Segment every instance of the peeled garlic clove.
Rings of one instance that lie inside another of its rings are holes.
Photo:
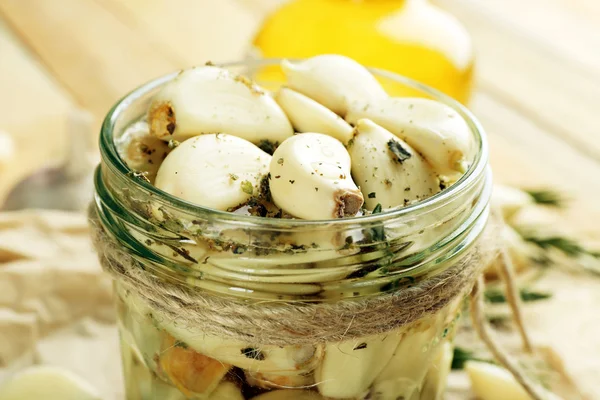
[[[246,202],[254,195],[258,194],[260,179],[267,173],[271,157],[250,142],[234,136],[225,134],[208,134],[189,139],[179,145],[170,153],[159,168],[155,182],[155,186],[170,194],[193,203],[203,206],[221,210],[227,210],[238,206]]]
[[[350,158],[345,148],[338,140],[326,135],[315,133],[304,133],[292,137],[283,142],[277,149],[273,155],[269,170],[271,178],[269,182],[272,197],[276,205],[295,217],[311,220],[339,218],[356,215],[363,203],[363,196],[352,180],[350,174]]]
[[[419,323],[419,328],[411,329],[404,333],[389,362],[375,380],[373,386],[373,392],[382,394],[382,398],[388,398],[393,399],[399,396],[408,399],[415,393],[419,391],[424,378],[434,354],[432,347],[444,318],[445,313],[440,313]]]
[[[5,400],[30,400],[34,399],[55,400],[101,400],[100,394],[86,382],[76,375],[69,371],[60,368],[48,366],[36,366],[31,367],[16,375],[0,386],[0,399]]]
[[[323,361],[315,372],[315,380],[318,384],[319,391],[324,397],[343,398],[356,398],[363,395],[369,388],[390,359],[402,336],[399,332],[390,332],[380,335],[374,335],[360,339],[338,343],[326,344]]]
[[[252,386],[268,389],[277,388],[281,389],[292,388],[299,388],[308,387],[314,383],[314,379],[310,373],[305,375],[299,374],[281,375],[276,373],[268,374],[270,373],[253,372],[245,371],[245,375],[247,383]]]
[[[529,394],[522,388],[509,371],[502,367],[488,363],[476,361],[468,361],[465,365],[465,369],[469,377],[473,391],[480,400],[531,400]],[[558,396],[538,386],[538,391],[545,392],[547,400],[561,400]]]
[[[199,353],[190,348],[184,343],[177,340],[169,334],[163,340],[160,355],[160,364],[161,368],[175,386],[189,398],[194,394],[203,395],[207,395],[214,391],[231,367],[231,365],[222,362]]]
[[[492,205],[500,210],[505,220],[510,219],[519,211],[527,206],[534,204],[532,197],[527,193],[517,188],[496,184],[495,183],[493,190],[491,200]]]
[[[282,61],[282,68],[288,80],[288,86],[297,91],[311,98],[341,116],[345,116],[350,105],[356,101],[371,103],[387,98],[387,94],[373,75],[363,66],[350,58],[339,55],[319,55],[300,62]]]
[[[275,95],[275,99],[287,115],[296,131],[301,132],[316,132],[329,135],[339,140],[345,145],[352,138],[353,132],[353,128],[342,118],[330,110],[314,100],[298,92],[288,88],[282,87]]]
[[[442,400],[446,385],[447,380],[451,369],[453,354],[453,347],[451,343],[447,341],[440,344],[434,356],[435,358],[427,373],[422,391],[422,398],[434,400]],[[505,399],[513,399],[509,397]]]
[[[171,151],[171,149],[166,142],[157,138],[156,136],[150,135],[148,125],[144,122],[138,122],[128,128],[126,134],[121,137],[117,146],[120,156],[130,169],[134,171],[144,173],[150,182],[154,182],[158,169],[163,161]]]
[[[242,393],[240,388],[234,383],[229,381],[222,381],[217,387],[211,394],[208,398],[208,400],[244,400],[244,397]]]
[[[313,391],[303,390],[274,390],[276,391],[271,391],[252,398],[251,400],[323,400],[323,397],[318,393]]]
[[[368,118],[405,141],[424,157],[434,168],[437,173],[451,180],[455,180],[463,174],[468,167],[472,153],[472,136],[469,127],[460,114],[452,108],[442,103],[432,100],[421,98],[388,98],[381,101],[352,109],[346,117],[347,122],[354,124],[362,118]]]
[[[212,66],[202,66],[183,71],[175,78],[164,86],[160,92],[154,97],[149,109],[148,120],[152,134],[164,140],[174,139],[180,141],[202,134],[223,132],[238,136],[254,143],[264,140],[280,142],[293,134],[293,130],[286,116],[270,95],[246,77],[236,75],[227,70]]]
[[[172,335],[197,352],[225,363],[230,364],[251,372],[286,374],[299,374],[314,370],[322,358],[323,350],[321,346],[308,345],[276,346],[271,345],[256,347],[242,341],[225,338],[198,332],[165,317],[155,316],[158,324]]]
[[[357,122],[356,133],[353,141],[348,147],[352,162],[352,175],[362,191],[367,209],[371,210],[379,203],[385,209],[407,204],[416,200],[422,200],[440,191],[439,179],[429,164],[409,145],[380,126],[367,119],[362,119]]]

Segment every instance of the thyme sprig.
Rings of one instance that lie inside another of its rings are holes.
[[[531,302],[548,299],[553,295],[550,293],[537,291],[526,288],[522,288],[518,291],[523,302]],[[502,303],[506,303],[506,298],[504,293],[501,289],[497,288],[487,288],[484,294],[486,300],[491,303],[496,304]]]
[[[491,360],[485,359],[477,357],[474,352],[463,348],[458,346],[454,347],[454,354],[452,362],[452,370],[459,370],[463,369],[466,362],[471,360],[473,361],[477,361],[491,363],[495,363]]]
[[[551,189],[540,189],[536,190],[530,189],[532,190],[524,190],[533,200],[536,204],[554,207],[560,208],[565,206],[567,199],[560,193]]]

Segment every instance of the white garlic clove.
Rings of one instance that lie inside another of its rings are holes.
[[[385,209],[408,204],[431,196],[440,191],[440,182],[432,167],[409,145],[380,126],[367,119],[362,119],[357,122],[355,138],[348,147],[352,162],[352,174],[355,181],[360,187],[364,197],[367,209],[372,210],[378,203]]]
[[[358,398],[366,392],[389,361],[402,336],[400,332],[387,332],[387,333],[344,342],[326,344],[323,361],[315,372],[315,380],[318,384],[319,391],[324,397],[343,398]]]
[[[444,393],[449,373],[450,373],[453,355],[453,347],[451,343],[445,340],[444,342],[440,343],[436,351],[435,357],[426,375],[422,392],[422,398],[434,400],[442,400]],[[512,399],[511,396],[505,399]]]
[[[468,167],[472,153],[473,144],[470,128],[460,114],[452,108],[442,103],[432,100],[421,98],[388,98],[381,101],[353,108],[346,117],[347,122],[354,124],[362,118],[368,118],[405,141],[424,157],[434,168],[438,174],[446,177],[451,180],[455,180],[463,174]]]
[[[76,375],[69,371],[57,367],[45,366],[35,366],[27,369],[11,378],[0,386],[0,398],[4,400],[29,400],[34,399],[57,400],[100,400],[100,395],[86,382]]]
[[[240,388],[233,382],[227,381],[222,381],[217,387],[211,394],[208,398],[208,400],[244,400],[244,397]]]
[[[274,389],[272,388],[280,389],[307,388],[314,384],[314,377],[310,374],[294,374],[282,375],[275,373],[266,373],[245,371],[245,377],[248,384],[252,386],[268,389]]]
[[[509,371],[502,367],[488,363],[476,361],[468,361],[465,365],[465,369],[469,377],[473,391],[480,400],[504,400],[508,399],[515,400],[532,400],[529,395],[514,378]],[[560,397],[538,386],[538,391],[544,392],[546,400],[560,400]]]
[[[541,249],[535,245],[524,240],[522,236],[513,228],[507,224],[503,224],[502,229],[500,233],[499,242],[507,252],[513,265],[514,272],[519,273],[525,270],[532,265],[535,257],[541,255],[537,252]],[[499,279],[498,275],[500,268],[501,258],[497,256],[485,270],[485,277],[488,279]]]
[[[373,386],[373,392],[382,394],[382,398],[394,399],[399,396],[408,399],[419,391],[422,383],[434,354],[432,347],[443,323],[445,313],[439,313],[420,322],[418,326],[405,332],[389,362],[375,380]]]
[[[128,128],[126,133],[119,139],[118,148],[120,156],[130,169],[136,172],[144,173],[146,177],[153,184],[157,172],[162,162],[171,151],[171,149],[167,143],[150,134],[148,125],[144,122],[137,122]]]
[[[159,168],[155,182],[155,186],[172,195],[199,205],[221,210],[227,210],[245,203],[254,195],[258,194],[261,179],[268,171],[271,157],[250,142],[234,136],[225,134],[208,134],[189,139],[178,145],[167,157]]]
[[[272,373],[283,375],[288,374],[292,375],[306,373],[314,370],[323,357],[323,350],[321,346],[309,345],[301,345],[281,346],[268,345],[257,347],[238,340],[229,339],[199,332],[155,314],[155,318],[158,324],[179,340],[199,353],[218,360],[223,363],[229,364],[251,372]]]
[[[533,198],[529,194],[522,190],[513,187],[495,184],[493,189],[491,201],[492,206],[498,208],[505,220],[508,220],[519,212],[519,211],[528,206],[534,204]]]
[[[269,169],[270,175],[270,189],[272,197],[276,205],[296,217],[309,220],[315,220],[347,217],[356,215],[363,203],[363,197],[360,191],[352,180],[350,173],[350,158],[346,149],[338,140],[324,134],[312,133],[304,133],[292,137],[283,142],[277,149],[273,155]]]
[[[287,115],[296,131],[301,132],[316,132],[329,135],[339,140],[345,145],[352,137],[353,133],[353,129],[344,119],[316,101],[298,92],[288,88],[283,87],[274,95],[275,99]]]
[[[303,61],[295,62],[284,60],[281,65],[287,78],[289,87],[311,98],[341,116],[345,116],[351,104],[357,101],[368,103],[375,102],[386,98],[387,94],[373,75],[363,66],[350,58],[339,55],[319,55]]]
[[[232,366],[205,355],[197,352],[186,344],[176,339],[170,335],[165,335],[163,341],[159,355],[159,361],[161,370],[177,388],[189,398],[195,395],[202,395],[206,396],[213,392],[217,387]]]
[[[293,134],[293,130],[285,114],[269,94],[246,77],[236,75],[227,70],[212,66],[203,66],[182,71],[178,76],[164,86],[153,99],[149,109],[148,120],[152,134],[164,140],[174,139],[181,141],[197,135],[211,133],[228,133],[255,143],[265,140],[280,142]]]
[[[274,390],[276,391],[271,391],[252,398],[251,400],[323,400],[323,397],[316,392],[307,390]]]

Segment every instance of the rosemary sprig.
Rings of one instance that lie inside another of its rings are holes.
[[[550,189],[540,189],[538,190],[525,190],[526,193],[530,195],[533,200],[536,204],[543,205],[559,208],[565,206],[566,200],[564,196],[558,192],[554,191]]]
[[[598,252],[588,250],[572,239],[560,236],[555,236],[541,237],[529,234],[522,234],[523,239],[528,242],[532,243],[545,250],[554,249],[558,250],[565,254],[565,255],[573,257],[587,254],[596,257],[600,256]]]
[[[452,370],[459,370],[463,369],[466,362],[471,360],[484,362],[493,363],[493,361],[476,357],[473,351],[472,351],[456,346],[454,349],[454,353],[452,363]]]
[[[521,300],[525,302],[530,302],[542,300],[550,298],[552,295],[551,293],[534,291],[526,288],[519,289]],[[501,289],[495,288],[487,288],[484,294],[486,300],[491,303],[495,304],[502,303],[506,303],[506,299],[505,295]]]

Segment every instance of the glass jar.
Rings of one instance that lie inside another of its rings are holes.
[[[254,45],[263,57],[274,57],[301,58],[330,53],[346,55],[365,65],[385,69],[411,78],[436,88],[466,104],[471,93],[473,78],[474,53],[470,37],[465,28],[455,17],[426,0],[289,0],[267,17],[254,39]]]
[[[102,265],[111,265],[114,272],[127,399],[276,399],[393,399],[430,400],[440,398],[452,357],[452,337],[463,299],[474,282],[474,269],[464,269],[483,261],[473,256],[487,221],[491,184],[485,137],[476,119],[456,101],[419,83],[385,71],[373,70],[379,79],[410,88],[455,108],[468,121],[477,150],[469,169],[458,182],[423,202],[374,215],[323,221],[263,218],[207,209],[166,194],[132,172],[121,159],[116,145],[128,126],[143,119],[152,96],[177,74],[162,77],[131,92],[114,106],[104,121],[101,134],[101,163],[95,175],[96,195],[91,211],[92,219],[119,253],[117,257],[100,247]],[[277,61],[267,60],[225,66],[237,72],[260,77],[262,68],[275,68]],[[453,277],[463,274],[462,284],[453,286]],[[269,88],[273,83],[258,82]]]

